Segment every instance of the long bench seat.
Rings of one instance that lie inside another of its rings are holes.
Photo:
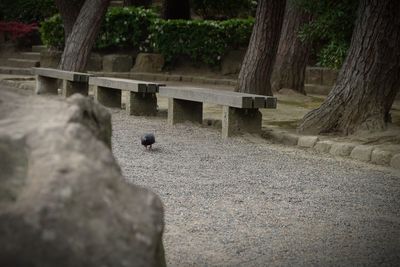
[[[244,132],[253,133],[260,133],[261,129],[262,117],[261,112],[257,109],[264,108],[276,109],[277,99],[273,97],[219,90],[201,88],[187,87],[161,87],[158,94],[163,97],[168,97],[168,123],[171,125],[182,122],[187,121],[202,123],[203,117],[203,103],[217,104],[223,106],[222,123],[222,136],[226,138],[235,134]]]
[[[75,93],[79,93],[84,95],[88,95],[88,84],[89,78],[91,74],[77,72],[67,71],[57,69],[43,68],[32,68],[33,73],[36,77],[36,85],[35,94],[58,94],[59,82],[57,81],[62,80],[62,96],[68,97]]]
[[[121,101],[122,91],[128,91],[128,94],[126,104],[126,109],[130,115],[153,115],[157,113],[157,101],[156,94],[159,90],[159,87],[164,85],[163,84],[134,80],[118,78],[100,77],[90,77],[89,84],[94,87],[94,97],[97,102],[108,107],[121,107]]]

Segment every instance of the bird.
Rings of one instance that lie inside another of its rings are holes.
[[[155,142],[155,138],[154,134],[150,133],[148,133],[144,134],[141,138],[141,144],[147,149],[148,145],[150,150],[151,148],[152,150],[152,146]]]

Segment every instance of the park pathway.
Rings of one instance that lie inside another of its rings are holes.
[[[396,265],[400,260],[400,173],[388,168],[380,167],[287,147],[271,144],[261,138],[250,136],[221,140],[218,129],[191,125],[168,126],[163,111],[159,117],[153,118],[127,116],[123,111],[113,110],[113,151],[127,180],[155,191],[162,199],[165,209],[165,225],[164,243],[168,266],[317,266]],[[155,132],[157,142],[152,151],[146,151],[140,144],[140,135],[146,132]]]

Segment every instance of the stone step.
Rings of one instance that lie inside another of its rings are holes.
[[[123,1],[111,1],[109,6],[112,7],[122,7],[123,5]]]
[[[23,59],[32,60],[40,61],[40,52],[21,52],[14,55],[13,54],[13,58],[19,58]]]
[[[0,66],[14,67],[17,68],[24,68],[39,67],[40,65],[40,61],[36,60],[23,59],[19,58],[10,58],[6,59],[0,60]]]
[[[47,49],[48,48],[44,45],[35,45],[33,46],[32,47],[32,52],[38,52],[40,53],[42,51]]]
[[[30,68],[22,68],[8,67],[0,66],[0,74],[4,74],[19,75],[32,75],[32,69]]]
[[[6,60],[2,61],[1,62],[0,60],[0,65],[9,67],[20,68],[25,68],[40,67],[40,61],[38,60],[25,59],[17,58],[8,58]],[[3,62],[5,63],[1,64]]]
[[[4,53],[0,54],[0,59],[4,59],[3,60],[10,58],[20,59],[33,60],[40,61],[40,53],[38,52],[15,52],[11,53]]]

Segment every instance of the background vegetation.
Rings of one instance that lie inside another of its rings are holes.
[[[25,23],[29,23],[42,21],[46,18],[50,17],[58,12],[56,8],[53,0],[0,0],[0,20],[9,21],[16,21]]]
[[[96,43],[96,49],[139,48],[143,51],[152,52],[161,52],[170,63],[179,55],[189,56],[192,60],[214,65],[218,64],[221,57],[229,50],[247,46],[252,31],[253,19],[257,1],[247,0],[191,0],[193,14],[203,19],[167,21],[160,19],[156,12],[145,9],[132,7],[126,8],[110,8],[103,23],[101,32]],[[300,38],[305,42],[313,42],[312,64],[333,68],[340,68],[347,53],[355,20],[358,1],[354,0],[322,1],[318,0],[288,0],[294,1],[302,8],[313,14],[313,19],[299,33]],[[59,15],[52,16],[57,12],[53,0],[1,0],[0,5],[0,20],[7,21],[17,21],[25,23],[40,22],[40,33],[44,44],[61,49],[64,44],[63,26]]]

